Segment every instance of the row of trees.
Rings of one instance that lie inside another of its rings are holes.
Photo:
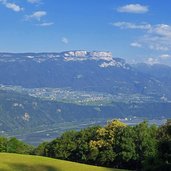
[[[138,170],[139,169],[152,171],[153,170],[157,171],[158,170],[167,170],[171,169],[171,121],[168,121],[164,126],[158,127],[155,125],[150,125],[146,122],[143,122],[135,126],[128,126],[121,122],[116,120],[108,123],[105,127],[101,127],[97,126],[85,129],[78,132],[76,131],[70,131],[66,132],[60,137],[48,143],[43,143],[38,146],[34,151],[36,155],[41,155],[60,159],[73,161],[95,165],[105,166],[110,167],[132,169]]]
[[[20,141],[14,137],[10,138],[0,137],[0,152],[9,153],[27,154],[33,154],[34,148],[34,147],[25,143],[21,141]]]
[[[167,171],[171,170],[171,121],[169,121],[164,125],[158,127],[155,125],[150,125],[146,122],[143,122],[137,125],[133,126],[128,126],[117,120],[109,122],[105,127],[96,126],[92,127],[79,131],[68,131],[64,133],[61,137],[57,138],[50,142],[45,142],[34,148],[20,141],[15,138],[9,138],[0,137],[0,152],[16,153],[25,154],[31,154],[67,160],[95,165],[136,170],[157,171]]]

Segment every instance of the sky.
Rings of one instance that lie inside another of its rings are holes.
[[[171,0],[0,0],[0,52],[58,52],[71,50],[104,51],[110,51],[113,53],[113,57],[123,58],[132,63],[137,62],[146,62],[150,64],[158,63],[171,64]]]

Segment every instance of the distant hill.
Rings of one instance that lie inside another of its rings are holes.
[[[145,73],[147,75],[155,78],[161,82],[166,86],[164,87],[170,86],[171,82],[171,67],[166,65],[158,64],[151,65],[143,63],[139,63],[135,65],[132,65],[132,67],[133,67],[140,72]]]
[[[0,170],[3,171],[123,171],[125,170],[115,169],[105,168],[93,166],[71,162],[54,159],[48,158],[43,157],[22,155],[14,154],[10,154],[0,153]]]

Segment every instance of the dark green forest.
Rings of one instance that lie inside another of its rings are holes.
[[[117,120],[109,121],[104,127],[99,126],[95,126],[84,129],[80,131],[76,131],[72,130],[64,133],[59,137],[55,139],[50,142],[44,142],[39,145],[40,146],[34,147],[20,141],[15,138],[8,138],[0,137],[0,152],[16,153],[25,154],[37,155],[78,162],[83,163],[100,166],[115,168],[123,168],[133,170],[156,171],[167,171],[171,170],[171,120],[169,120],[163,125],[159,127],[155,125],[149,125],[147,121],[141,123],[134,126],[129,126]]]

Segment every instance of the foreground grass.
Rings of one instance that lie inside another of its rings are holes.
[[[23,155],[15,154],[0,153],[0,171],[125,171],[116,169],[105,168],[93,166],[71,162],[60,160],[36,156]]]

